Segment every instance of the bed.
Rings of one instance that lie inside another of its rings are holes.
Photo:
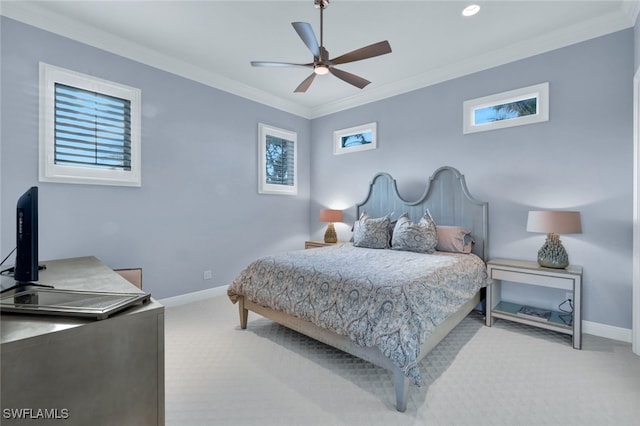
[[[418,364],[455,326],[480,304],[483,289],[488,283],[485,263],[488,252],[488,204],[474,199],[469,193],[463,175],[454,168],[446,166],[437,169],[429,179],[425,192],[417,201],[409,202],[400,197],[395,180],[388,173],[379,173],[371,181],[368,194],[364,201],[356,205],[356,241],[327,247],[293,251],[256,260],[243,270],[228,288],[228,295],[233,303],[238,303],[241,329],[247,328],[248,312],[252,311],[308,336],[370,362],[392,372],[396,396],[396,410],[406,411],[409,384],[420,385],[421,376]],[[391,222],[391,214],[410,228],[424,232],[437,230],[438,250],[427,252],[402,247],[401,227]],[[387,237],[389,248],[376,248],[364,242],[362,229],[372,224],[398,233]],[[455,243],[443,237],[447,233],[459,234],[464,229],[464,238]]]

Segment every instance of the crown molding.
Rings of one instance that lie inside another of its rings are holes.
[[[43,10],[29,2],[1,2],[0,16],[1,15],[99,49],[178,75],[232,94],[260,103],[306,118],[311,118],[309,108],[273,95],[175,58],[144,47],[111,33],[105,32],[58,14]]]
[[[409,92],[499,66],[539,54],[565,47],[625,29],[633,26],[629,14],[622,16],[618,13],[613,12],[582,23],[553,32],[479,56],[470,58],[447,66],[433,69],[426,72],[404,80],[389,84],[368,88],[367,92],[322,105],[311,109],[311,117],[316,118]],[[640,7],[640,0],[632,1]]]
[[[621,7],[623,12],[628,15],[631,20],[631,26],[634,26],[637,20],[637,18],[640,12],[640,0],[627,0],[623,1]]]
[[[192,80],[238,96],[308,119],[320,117],[423,88],[449,80],[481,71],[625,29],[633,26],[640,11],[640,0],[621,1],[621,12],[612,12],[582,23],[550,33],[544,34],[536,38],[443,67],[437,68],[404,80],[388,84],[376,86],[372,84],[367,90],[352,96],[311,108],[293,102],[158,52],[141,46],[128,40],[94,28],[61,15],[43,11],[36,4],[29,2],[2,2],[0,11],[1,15],[124,57]]]

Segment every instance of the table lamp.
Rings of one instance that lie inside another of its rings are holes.
[[[333,222],[341,222],[343,219],[343,214],[342,210],[324,209],[320,211],[319,217],[319,221],[328,223],[324,236],[324,243],[337,243],[337,235],[334,226]]]
[[[538,252],[538,264],[544,267],[560,269],[565,268],[569,265],[568,255],[561,242],[558,234],[562,234],[581,233],[581,225],[580,212],[574,211],[528,211],[527,232],[540,232],[547,233],[547,237],[544,244]]]

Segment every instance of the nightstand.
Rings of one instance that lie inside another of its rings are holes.
[[[339,244],[340,243],[326,243],[322,240],[307,240],[309,241],[305,241],[305,249],[316,248],[320,247],[331,246]]]
[[[582,279],[582,267],[573,264],[564,269],[556,269],[541,267],[536,262],[507,259],[494,259],[487,263],[488,276],[494,281],[487,287],[486,325],[491,327],[497,318],[504,319],[571,335],[574,349],[581,349],[581,301]],[[502,300],[502,281],[512,282],[516,285],[521,284],[558,289],[573,293],[573,314],[551,311],[551,317],[546,321],[542,320],[530,319],[517,313],[523,305]]]

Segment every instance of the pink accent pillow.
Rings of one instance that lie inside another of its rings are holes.
[[[465,253],[467,254],[471,252],[474,241],[469,230],[463,227],[457,226],[437,226],[437,237],[438,241],[436,246],[436,250],[439,251],[459,253]]]

